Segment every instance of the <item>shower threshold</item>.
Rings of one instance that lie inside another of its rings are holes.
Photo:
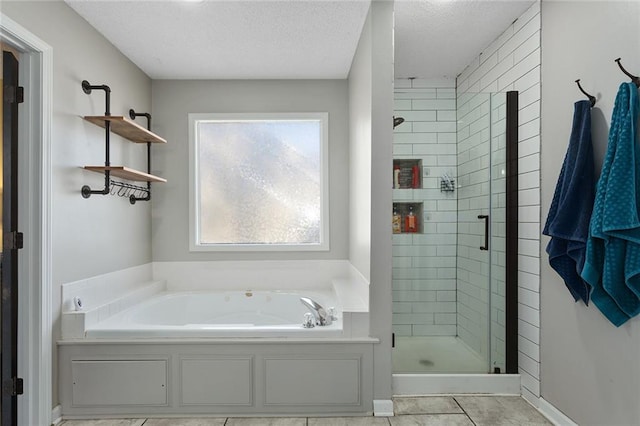
[[[392,383],[392,391],[395,396],[454,394],[486,394],[521,395],[521,379],[519,374],[393,374]]]

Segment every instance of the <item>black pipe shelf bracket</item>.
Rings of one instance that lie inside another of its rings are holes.
[[[133,109],[129,109],[130,120],[122,116],[112,116],[110,110],[110,87],[105,85],[92,85],[86,79],[82,83],[82,90],[87,94],[91,94],[92,90],[104,90],[106,95],[104,116],[84,116],[85,120],[105,129],[105,161],[104,166],[84,166],[85,170],[104,174],[105,178],[104,189],[94,190],[86,184],[81,189],[81,195],[85,198],[89,198],[92,194],[103,195],[109,194],[129,198],[130,203],[134,204],[138,201],[149,201],[151,197],[151,182],[167,182],[162,178],[151,174],[151,156],[150,149],[152,143],[166,143],[166,140],[151,132],[151,115],[147,113],[136,113]],[[110,162],[110,136],[112,132],[134,143],[147,143],[147,173],[122,166],[113,166]],[[145,128],[132,121],[139,116],[147,117],[147,127]],[[114,177],[136,182],[146,182],[146,187],[139,185],[113,180]]]
[[[142,191],[142,195],[131,194],[129,198],[131,204],[135,204],[137,200],[138,201],[149,201],[151,198],[151,182],[147,180],[147,186],[146,191]],[[147,120],[147,130],[151,131],[151,117],[150,113],[136,113],[133,108],[129,110],[129,115],[132,120],[135,120],[136,117],[144,116]],[[147,173],[151,174],[151,142],[147,142]]]

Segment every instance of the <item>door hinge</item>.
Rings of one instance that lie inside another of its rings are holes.
[[[5,234],[3,244],[4,250],[22,249],[24,242],[23,233],[15,231]]]
[[[24,387],[23,378],[14,377],[13,378],[5,380],[3,387],[3,392],[9,396],[13,396],[22,395],[24,392]]]
[[[24,103],[24,88],[21,86],[5,86],[4,89],[5,90],[4,95],[4,100],[9,103]]]
[[[391,347],[394,348],[395,348],[395,333],[392,333]]]

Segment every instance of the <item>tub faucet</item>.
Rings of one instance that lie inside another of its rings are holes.
[[[301,297],[300,300],[305,306],[311,310],[311,312],[315,319],[316,325],[321,326],[326,326],[332,324],[332,316],[328,315],[324,308],[319,304],[313,300],[309,298],[305,297]]]

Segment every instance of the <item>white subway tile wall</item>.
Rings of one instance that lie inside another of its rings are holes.
[[[395,81],[395,116],[404,118],[405,122],[395,128],[393,148],[394,159],[413,159],[422,160],[422,189],[394,189],[394,202],[424,202],[422,234],[394,234],[393,239],[393,329],[396,336],[456,336],[456,261],[457,205],[455,192],[441,192],[441,175],[446,173],[455,180],[457,175],[456,120],[456,92],[454,80],[440,79],[429,80],[419,79],[403,79]]]
[[[539,246],[540,242],[540,187],[539,183],[540,157],[540,3],[536,2],[498,38],[467,66],[457,80],[458,114],[470,113],[471,107],[477,105],[469,101],[468,111],[461,101],[471,99],[475,93],[515,90],[519,92],[519,231],[518,253],[519,269],[518,274],[519,296],[519,369],[522,379],[522,395],[531,401],[537,401],[540,396],[539,373],[539,327],[540,323],[539,300],[540,272]],[[479,151],[466,153],[469,146],[480,142],[473,138],[470,129],[458,133],[458,139],[464,142],[459,150],[460,164],[480,166]],[[461,309],[459,305],[459,331],[461,314],[475,314],[467,308]],[[465,279],[467,271],[461,274],[459,269],[459,278]],[[459,166],[459,173],[462,181],[463,166]],[[458,232],[467,231],[464,225]],[[466,203],[460,203],[462,208],[466,207]],[[478,319],[477,315],[468,319]],[[470,170],[464,169],[465,174]]]
[[[489,171],[491,152],[491,106],[489,94],[468,92],[458,96],[457,110],[458,146],[458,181],[457,196],[458,200],[457,273],[457,336],[484,359],[489,359],[490,343],[487,338],[489,331],[489,308],[490,252],[479,249],[484,245],[485,223],[478,215],[489,215],[490,199]]]

